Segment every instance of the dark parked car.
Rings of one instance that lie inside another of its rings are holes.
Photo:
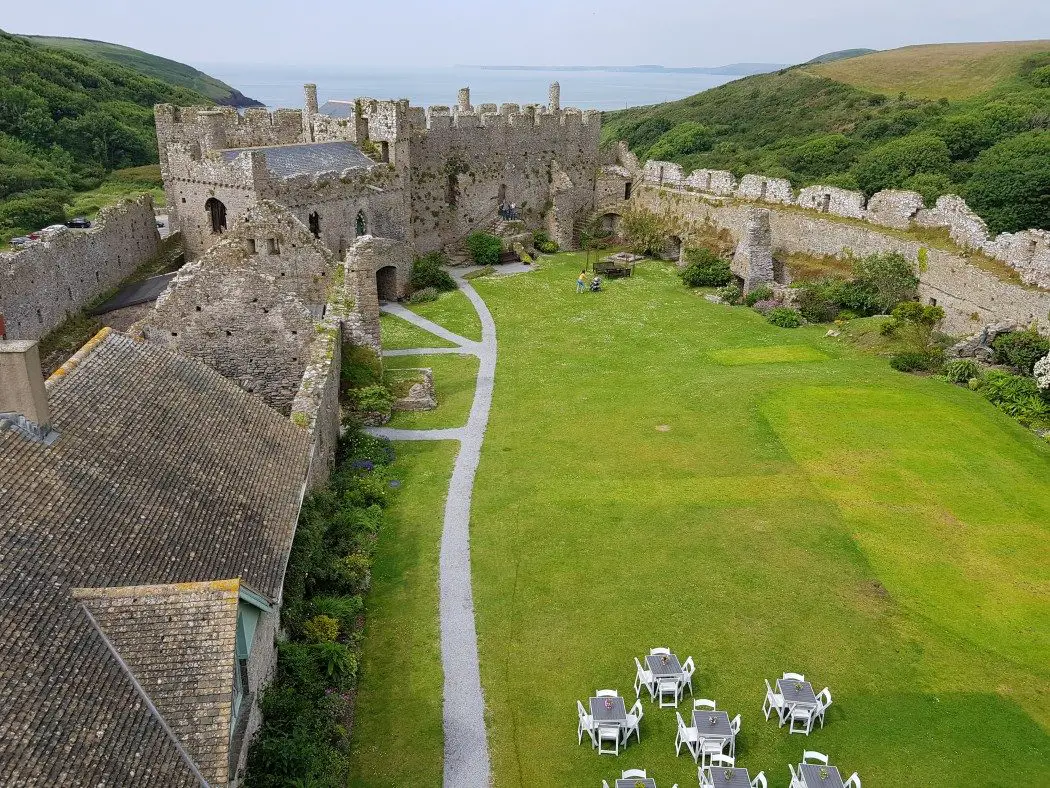
[[[18,236],[10,239],[10,244],[16,246],[22,246],[29,243],[30,239],[25,236]]]
[[[66,227],[77,229],[87,229],[91,227],[91,222],[87,219],[83,217],[77,217],[66,222]]]

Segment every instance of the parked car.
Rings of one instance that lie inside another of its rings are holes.
[[[30,232],[27,236],[28,241],[36,241],[40,239],[41,235],[41,231]]]
[[[18,236],[10,239],[10,244],[14,246],[22,246],[30,242],[29,238],[25,236]]]
[[[87,229],[91,227],[91,222],[84,217],[76,217],[66,222],[67,227],[75,229]]]

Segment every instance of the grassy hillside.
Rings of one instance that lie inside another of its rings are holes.
[[[704,167],[732,170],[737,176],[752,172],[788,178],[797,186],[820,183],[862,190],[868,194],[888,187],[919,190],[930,203],[943,193],[961,193],[996,232],[1050,226],[1050,41],[999,45],[997,56],[992,45],[983,45],[985,57],[967,60],[958,49],[954,72],[946,64],[941,71],[945,93],[962,94],[968,73],[973,84],[965,100],[938,93],[926,59],[927,46],[881,52],[819,65],[806,65],[738,80],[678,101],[605,114],[603,140],[625,139],[639,157],[674,161],[689,169]],[[862,75],[885,86],[881,93],[830,77],[831,71]],[[924,83],[931,97],[914,95],[893,80],[910,87]],[[872,63],[887,64],[883,71],[863,64]],[[907,52],[917,53],[909,68]]]
[[[185,64],[121,45],[86,39],[38,36],[23,36],[35,43],[105,60],[137,71],[147,76],[197,92],[219,105],[242,107],[263,106],[261,102],[247,97],[224,82]]]
[[[1050,40],[1034,41],[920,45],[872,53],[867,55],[806,67],[812,73],[869,91],[895,94],[903,90],[909,96],[932,99],[965,99],[984,93],[1013,78],[1029,55],[1050,51]]]
[[[826,63],[851,58],[857,57],[875,52],[876,50],[865,48],[850,49],[834,51],[816,57],[807,62],[810,64],[815,64]]]
[[[65,207],[75,193],[98,188],[113,170],[156,163],[157,153],[152,106],[164,102],[186,105],[211,102],[198,93],[145,76],[131,69],[73,52],[48,48],[0,31],[0,240],[68,218]]]

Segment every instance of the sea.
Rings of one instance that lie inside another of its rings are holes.
[[[495,70],[466,66],[426,68],[347,68],[208,63],[196,66],[271,108],[303,106],[303,83],[317,83],[319,101],[365,97],[380,99],[408,99],[415,106],[455,104],[459,87],[471,87],[471,104],[510,102],[520,104],[548,102],[548,84],[557,80],[561,86],[561,106],[585,109],[614,110],[683,98],[740,77],[729,75],[648,72]]]

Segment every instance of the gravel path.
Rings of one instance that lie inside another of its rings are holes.
[[[443,673],[444,785],[450,788],[485,788],[489,785],[490,767],[481,683],[471,581],[469,521],[474,481],[491,406],[497,351],[494,321],[484,302],[463,275],[473,269],[453,271],[460,289],[474,305],[482,323],[482,339],[480,343],[465,339],[397,304],[383,304],[382,309],[460,346],[456,348],[385,351],[384,355],[411,355],[429,353],[469,353],[480,357],[475,395],[467,424],[461,428],[433,430],[401,430],[386,428],[370,428],[366,432],[396,440],[432,440],[459,439],[460,449],[456,458],[446,502],[439,560],[439,617]]]
[[[381,354],[385,357],[412,356],[417,355],[453,354],[472,355],[476,355],[477,351],[475,349],[460,346],[451,348],[447,347],[437,348],[419,348],[384,350]]]

